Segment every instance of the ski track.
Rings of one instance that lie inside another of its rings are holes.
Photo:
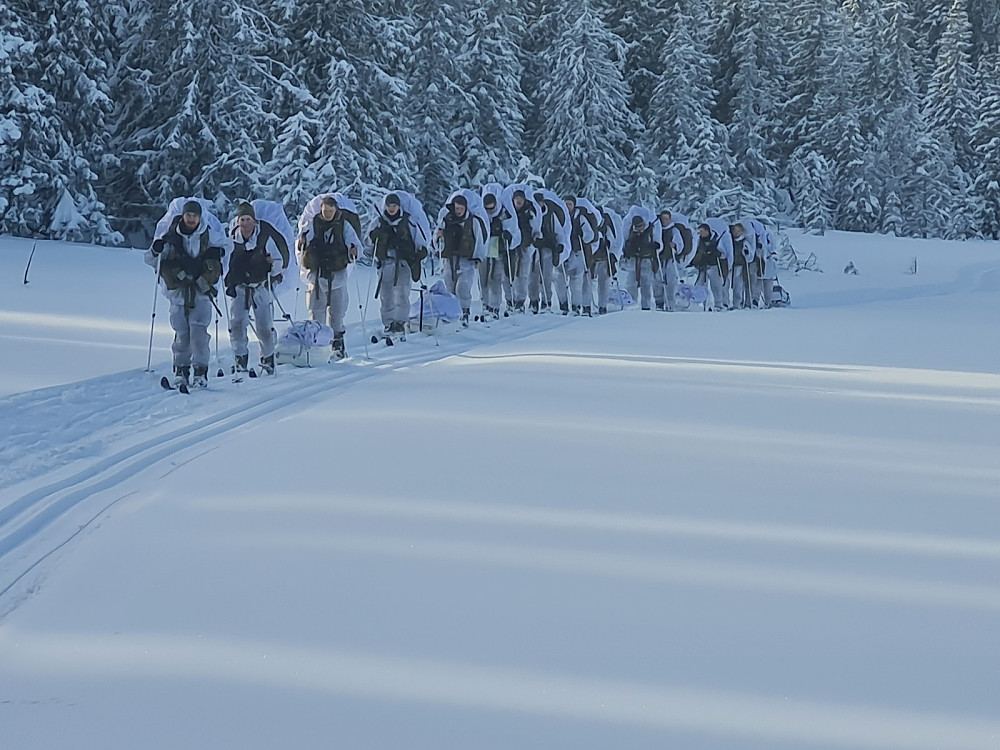
[[[161,390],[158,375],[137,370],[0,398],[0,465],[5,467],[0,477],[0,605],[9,595],[17,598],[0,609],[1,619],[34,590],[29,576],[47,560],[116,503],[96,496],[116,487],[142,471],[258,419],[327,393],[332,386],[347,386],[367,378],[465,353],[475,347],[523,338],[583,319],[550,314],[521,315],[462,328],[449,323],[427,335],[414,335],[390,348],[382,342],[368,345],[369,357],[359,359],[369,332],[352,337],[353,353],[348,361],[306,370],[282,369],[276,378],[265,377],[235,384],[228,377],[212,379],[209,393],[185,395]],[[994,290],[1000,286],[1000,269],[994,261],[962,267],[951,281],[890,289],[861,289],[848,292],[803,294],[794,304],[800,308],[834,307]],[[87,522],[70,528],[54,529],[71,513],[89,514]],[[31,488],[55,465],[55,481]],[[44,418],[68,408],[71,420]],[[441,332],[451,334],[442,343]]]
[[[12,466],[0,480],[0,488],[17,483],[25,485],[7,490],[12,495],[51,466],[73,461],[63,477],[13,497],[0,500],[0,619],[29,597],[35,586],[28,577],[39,565],[97,519],[111,504],[99,496],[152,466],[191,451],[224,434],[281,410],[330,393],[331,387],[340,387],[416,365],[428,364],[485,345],[524,338],[581,319],[550,315],[512,317],[499,335],[481,326],[458,330],[455,336],[442,341],[438,332],[422,336],[418,333],[396,346],[369,345],[370,360],[360,357],[365,348],[357,343],[349,360],[315,368],[296,370],[282,369],[276,378],[260,378],[252,385],[232,383],[228,377],[211,379],[210,391],[186,395],[161,390],[158,373],[149,375],[140,370],[101,377],[68,386],[50,388],[0,399],[0,413],[5,417],[0,462]],[[53,420],[38,419],[40,414],[70,406],[72,422],[53,431]],[[85,524],[59,524],[70,514],[90,514]]]

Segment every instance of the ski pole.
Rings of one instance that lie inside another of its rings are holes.
[[[154,283],[152,312],[151,319],[151,327],[149,341],[147,360],[146,373],[152,372],[151,365],[151,355],[154,332],[157,301],[160,276],[160,266],[162,259],[162,252],[157,255],[157,262]]]
[[[372,276],[369,275],[367,294],[364,301],[364,307],[362,311],[363,333],[367,345],[367,339],[368,337],[366,323],[367,309],[371,296],[371,290]],[[377,298],[382,282],[381,269],[376,269],[375,264],[375,260],[377,256],[377,247],[373,249],[373,263],[371,267],[375,272],[379,274],[379,281],[375,295]]]
[[[292,316],[290,316],[284,308],[282,304],[273,289],[271,292],[274,303],[276,303],[282,314],[282,318],[288,322],[288,323],[292,323]]]
[[[367,297],[362,305],[360,284],[355,274],[352,273],[355,277],[356,288],[359,299],[359,309],[362,315],[362,328],[363,336],[362,336],[365,352],[365,359],[370,359],[368,348],[368,338],[366,322]],[[368,287],[370,293],[371,279],[369,276],[369,283]],[[356,271],[357,261],[352,261],[355,265],[354,271]]]
[[[26,266],[23,279],[23,284],[26,285],[28,284],[28,275],[30,267],[37,244],[37,241],[33,241],[32,247],[29,256]]]
[[[608,254],[608,266],[609,274],[616,290],[617,298],[619,303],[620,311],[624,311],[624,303],[619,283],[617,277],[617,267],[614,274],[611,274],[611,261],[612,255],[609,247]]]

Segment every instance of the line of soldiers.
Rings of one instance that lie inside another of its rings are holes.
[[[311,320],[323,322],[333,331],[331,359],[346,357],[344,318],[349,304],[348,278],[362,250],[370,249],[379,273],[374,298],[379,298],[386,337],[406,335],[412,283],[419,283],[428,261],[433,275],[439,267],[449,292],[459,298],[462,325],[469,325],[475,283],[479,283],[483,320],[497,319],[503,314],[548,311],[587,316],[606,314],[620,270],[626,276],[628,293],[645,309],[675,310],[681,290],[711,289],[710,309],[771,306],[768,259],[773,249],[770,231],[756,219],[733,224],[711,217],[697,227],[697,244],[687,216],[633,205],[624,218],[579,196],[559,196],[550,190],[519,184],[508,186],[489,184],[480,191],[455,190],[440,211],[433,229],[419,200],[407,191],[387,192],[371,225],[363,232],[356,204],[341,193],[319,194],[306,205],[294,234],[279,204],[240,202],[228,236],[202,199],[177,199],[162,221],[146,260],[158,270],[170,303],[175,379],[195,387],[206,385],[209,356],[209,327],[220,277],[230,301],[227,313],[237,372],[248,370],[248,327],[253,325],[261,346],[260,371],[274,372],[273,294],[293,272],[289,246],[292,242]],[[688,266],[699,271],[694,285],[682,285]],[[254,206],[274,208],[270,222],[257,216]],[[625,306],[619,289],[615,304]]]

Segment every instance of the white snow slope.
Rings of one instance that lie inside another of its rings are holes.
[[[155,382],[170,364],[165,309],[159,306],[153,375],[145,374],[153,276],[137,252],[39,242],[28,286],[21,281],[30,242],[0,241],[0,749],[424,748],[652,748],[721,749],[830,748],[994,750],[1000,747],[1000,252],[996,243],[957,244],[835,234],[794,239],[802,251],[815,251],[825,272],[783,278],[795,305],[790,309],[706,314],[627,311],[592,320],[530,315],[458,332],[449,328],[365,355],[360,325],[349,332],[349,361],[236,385],[215,379],[204,394],[164,393]],[[852,259],[861,275],[840,273]]]

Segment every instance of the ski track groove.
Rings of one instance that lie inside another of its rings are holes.
[[[578,319],[555,316],[538,317],[537,322],[526,330],[516,325],[500,336],[491,336],[486,340],[461,337],[448,343],[407,353],[407,347],[383,347],[381,351],[391,359],[353,359],[328,365],[331,370],[354,364],[351,370],[339,372],[318,368],[316,383],[304,384],[298,378],[294,388],[273,391],[148,439],[100,459],[68,477],[27,492],[0,510],[0,563],[4,568],[0,583],[0,602],[9,595],[16,596],[15,586],[43,561],[80,533],[79,527],[37,551],[12,561],[13,553],[39,537],[44,531],[89,499],[118,485],[182,451],[186,453],[205,442],[280,410],[301,404],[311,398],[331,393],[332,387],[349,385],[414,365],[431,364],[474,348],[523,338],[552,329]],[[198,393],[187,396],[162,392],[158,384],[155,393],[145,385],[136,388],[134,397],[115,404],[131,414],[137,406],[152,405],[164,398],[202,398]],[[44,403],[66,402],[66,388],[81,394],[86,385],[62,386],[63,396],[57,392],[39,399],[28,399],[27,410]],[[19,605],[9,604],[0,611],[0,619]],[[144,413],[147,417],[157,410],[147,408]]]

